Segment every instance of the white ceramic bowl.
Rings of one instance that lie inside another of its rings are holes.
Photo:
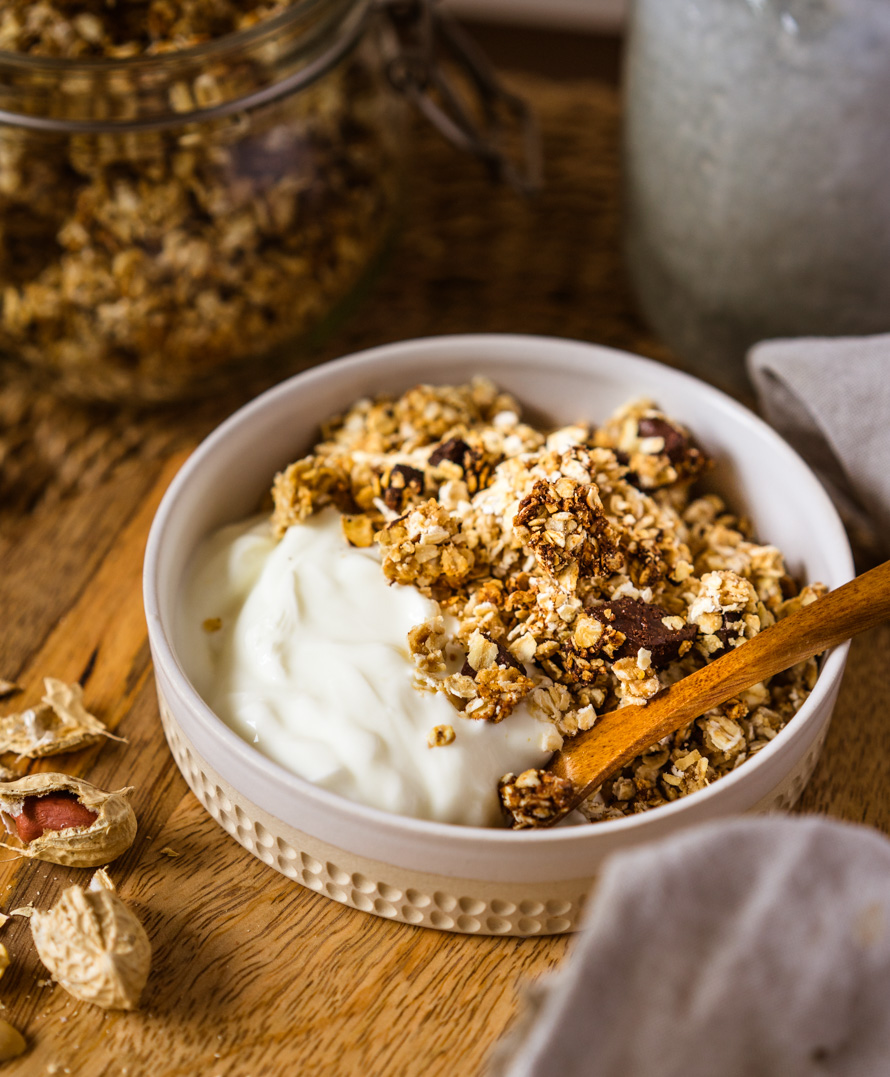
[[[559,424],[583,419],[600,421],[631,397],[647,395],[688,426],[717,463],[711,483],[753,519],[759,537],[780,547],[794,576],[836,587],[852,576],[852,560],[842,524],[818,480],[788,445],[747,409],[707,385],[667,367],[611,349],[559,339],[480,334],[427,339],[384,346],[310,370],[270,390],[232,416],[201,444],[170,486],[154,521],[146,553],[144,597],[162,719],[174,758],[192,790],[215,819],[250,852],[291,879],[350,906],[407,923],[466,933],[526,935],[572,931],[602,859],[613,851],[669,835],[692,824],[735,813],[789,807],[797,800],[818,758],[841,679],[847,647],[838,647],[825,657],[815,690],[789,725],[749,762],[704,790],[647,813],[594,825],[539,832],[473,828],[415,820],[361,806],[292,775],[239,738],[198,697],[178,661],[173,630],[176,601],[186,563],[200,540],[217,527],[253,513],[274,472],[311,447],[320,421],[363,395],[401,391],[418,382],[457,383],[484,372],[544,418]]]

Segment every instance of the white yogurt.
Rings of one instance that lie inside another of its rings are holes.
[[[547,727],[521,707],[500,724],[464,718],[441,693],[420,692],[413,684],[413,663],[405,640],[410,629],[436,613],[436,606],[412,587],[386,584],[376,550],[351,548],[342,536],[338,513],[331,508],[292,528],[277,543],[265,518],[223,528],[201,546],[191,564],[180,607],[179,643],[187,673],[203,699],[230,727],[260,751],[299,776],[350,799],[394,813],[459,824],[496,825],[500,819],[495,783],[505,773],[543,765],[550,753],[540,746]],[[429,749],[427,735],[436,725],[451,725],[457,737],[450,745]],[[203,622],[218,617],[221,629],[207,632]]]

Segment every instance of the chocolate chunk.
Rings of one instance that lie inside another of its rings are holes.
[[[525,667],[522,662],[518,659],[508,650],[498,643],[498,652],[496,660],[496,664],[503,667],[511,667],[524,674],[526,673]]]
[[[505,668],[511,667],[524,675],[526,674],[525,666],[509,651],[497,642],[497,656],[495,660],[495,665]],[[468,660],[465,660],[460,671],[461,675],[470,677],[474,679],[477,671],[471,666]]]
[[[450,463],[461,469],[469,492],[473,494],[489,484],[498,459],[487,455],[478,449],[473,448],[460,438],[454,438],[444,441],[435,448],[428,459],[429,465],[434,468],[446,462]]]
[[[689,440],[683,433],[664,419],[653,417],[644,417],[638,421],[638,433],[641,438],[657,437],[663,439],[664,447],[662,451],[672,462],[676,462],[684,457]]]
[[[471,453],[471,448],[460,438],[451,438],[441,443],[436,447],[428,458],[428,462],[431,466],[435,466],[447,460],[466,470],[468,458]]]
[[[723,625],[714,635],[722,642],[722,647],[712,652],[709,657],[713,659],[730,649],[730,638],[737,638],[743,630],[743,626],[739,627],[744,615],[738,611],[725,611],[723,615]]]
[[[657,437],[663,439],[664,447],[660,455],[666,456],[675,467],[680,478],[688,478],[698,474],[708,465],[708,459],[686,433],[662,417],[643,417],[638,422],[638,433],[641,438]]]
[[[419,496],[423,494],[424,488],[424,472],[408,465],[397,464],[392,469],[389,475],[388,482],[383,492],[383,499],[386,506],[393,511],[402,512],[408,498],[413,494]]]
[[[616,460],[622,467],[626,469],[623,477],[628,484],[645,492],[645,486],[641,483],[639,475],[630,467],[630,457],[628,453],[622,450],[613,448],[612,451],[615,456]]]
[[[683,644],[687,642],[691,645],[696,635],[697,629],[695,624],[685,624],[680,628],[668,628],[663,619],[671,616],[668,611],[657,605],[628,597],[624,597],[588,609],[592,617],[622,633],[627,638],[614,653],[615,658],[635,657],[640,647],[650,651],[653,668],[664,668],[688,650]]]

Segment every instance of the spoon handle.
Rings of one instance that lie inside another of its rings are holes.
[[[645,706],[628,706],[602,715],[592,729],[573,737],[552,759],[547,769],[572,782],[576,789],[572,807],[603,781],[657,741],[741,691],[890,618],[890,560],[861,575],[787,617],[662,692]]]

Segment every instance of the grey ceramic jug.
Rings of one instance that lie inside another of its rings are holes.
[[[890,330],[890,0],[633,0],[626,56],[624,160],[627,265],[644,315],[687,364],[712,381],[738,391],[744,386],[743,353],[757,340],[782,336],[863,334]]]

